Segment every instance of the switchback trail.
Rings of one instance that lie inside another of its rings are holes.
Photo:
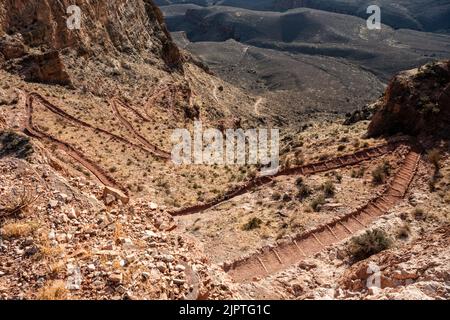
[[[160,149],[156,146],[148,141],[147,139],[137,132],[129,121],[122,116],[117,105],[118,104],[127,109],[130,110],[140,118],[145,121],[149,121],[149,119],[144,116],[136,110],[125,103],[117,99],[111,100],[111,105],[114,112],[121,123],[134,135],[135,135],[138,140],[149,150],[155,155],[159,157],[167,160],[171,158],[171,154],[167,152]]]
[[[120,185],[111,177],[106,172],[106,171],[92,161],[85,157],[83,153],[77,150],[69,144],[58,139],[47,133],[43,132],[34,126],[33,121],[33,103],[36,98],[40,103],[42,101],[37,94],[28,94],[21,92],[24,96],[26,113],[25,130],[28,134],[39,139],[47,140],[49,142],[53,143],[82,165],[98,178],[98,180],[106,186],[120,190],[126,194],[128,194],[127,190]]]
[[[99,132],[109,136],[113,139],[120,142],[124,143],[132,147],[140,150],[144,152],[149,153],[159,158],[165,158],[153,150],[145,148],[138,144],[136,144],[122,137],[112,133],[104,129],[99,128],[94,126],[75,117],[69,114],[60,108],[54,105],[40,95],[36,93],[30,93],[29,96],[31,96],[34,100],[38,101],[41,105],[50,111],[74,123],[87,128],[94,130],[95,132]]]
[[[251,281],[255,279],[265,277],[283,270],[321,251],[325,248],[350,237],[356,232],[365,229],[374,221],[394,207],[405,196],[416,173],[421,156],[419,152],[411,149],[405,158],[403,163],[390,184],[385,190],[383,194],[373,199],[369,203],[358,209],[325,225],[323,225],[307,233],[295,236],[288,241],[283,242],[273,247],[268,247],[262,248],[259,252],[229,264],[224,264],[224,270],[237,282]]]
[[[171,212],[172,216],[181,216],[193,214],[201,212],[216,206],[235,197],[242,195],[251,191],[255,188],[272,182],[274,177],[296,175],[300,174],[306,176],[329,171],[344,167],[357,165],[362,162],[374,159],[393,152],[399,146],[406,142],[406,139],[400,139],[400,140],[375,147],[364,149],[351,154],[345,155],[316,163],[308,164],[283,170],[272,176],[261,176],[255,178],[243,185],[237,187],[227,192],[222,196],[209,202],[192,206]]]

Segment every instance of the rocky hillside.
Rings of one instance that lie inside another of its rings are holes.
[[[47,0],[7,1],[0,5],[0,299],[246,299],[265,298],[306,299],[333,298],[346,299],[371,297],[360,276],[350,245],[356,241],[360,252],[379,253],[370,258],[388,271],[387,276],[399,296],[409,296],[400,289],[410,283],[394,282],[399,269],[412,274],[423,297],[442,298],[448,281],[448,250],[441,250],[448,241],[447,229],[450,198],[450,165],[448,143],[441,142],[428,158],[404,135],[389,139],[364,137],[368,124],[365,120],[346,127],[338,115],[318,114],[305,118],[303,127],[280,127],[280,171],[276,177],[258,176],[261,168],[256,165],[177,165],[169,161],[174,142],[170,136],[176,128],[193,129],[194,120],[202,120],[205,127],[221,128],[273,127],[273,121],[263,113],[279,111],[270,103],[276,98],[249,95],[240,88],[215,76],[201,63],[175,46],[165,28],[158,9],[149,0],[78,0],[82,15],[81,30],[71,30],[65,27],[65,8],[69,1]],[[302,64],[315,85],[322,87],[326,84],[342,88],[353,82],[355,96],[361,84],[370,89],[377,80],[362,81],[357,66],[316,57],[313,66],[305,56]],[[423,84],[417,78],[417,90],[429,93],[450,81],[437,81],[448,63],[426,66]],[[262,52],[235,42],[227,52],[242,52],[255,58]],[[287,54],[274,54],[287,70],[292,60]],[[424,252],[405,265],[401,262],[409,258],[410,243],[414,253]],[[292,96],[285,94],[278,106],[293,104]],[[319,104],[316,92],[312,91],[308,98]],[[384,251],[389,238],[394,238],[389,251]],[[374,228],[375,239],[363,235]],[[429,284],[435,287],[437,293],[427,293]],[[344,80],[334,74],[352,73]],[[427,102],[440,102],[433,93]],[[250,70],[253,58],[242,64]],[[428,258],[443,253],[443,259]],[[287,117],[301,119],[291,112]],[[428,281],[434,276],[437,283]]]
[[[0,35],[7,35],[17,40],[16,46],[24,46],[22,53],[17,52],[15,56],[28,52],[32,49],[37,49],[41,51],[69,49],[81,55],[107,54],[112,55],[126,54],[143,59],[152,57],[164,60],[171,65],[180,64],[180,57],[166,29],[160,10],[150,1],[139,1],[132,4],[126,1],[102,1],[94,5],[87,2],[81,2],[79,6],[82,14],[82,27],[78,30],[68,31],[66,21],[69,15],[65,10],[73,3],[69,1],[48,0],[44,1],[3,1],[1,12],[8,13],[2,15],[0,22],[1,30]],[[2,51],[6,59],[15,58],[5,53],[8,47]]]
[[[392,79],[387,89],[383,98],[378,102],[379,108],[370,125],[368,131],[369,136],[375,136],[383,134],[391,134],[401,132],[414,135],[419,134],[427,134],[439,137],[444,137],[448,138],[450,135],[450,60],[441,62],[428,64],[419,68],[403,72]]]
[[[199,244],[175,229],[176,224],[169,212],[184,205],[213,198],[231,185],[237,169],[202,167],[177,167],[167,160],[171,149],[170,134],[174,128],[191,128],[194,119],[217,126],[240,120],[244,127],[253,121],[246,109],[253,106],[255,99],[232,85],[214,77],[188,55],[178,50],[165,28],[159,9],[150,1],[125,1],[119,0],[77,1],[82,13],[81,30],[71,30],[66,27],[66,9],[70,1],[7,1],[0,2],[0,182],[0,299],[60,299],[65,298],[100,299],[140,298],[145,299],[216,298],[222,296],[222,289],[208,289],[215,267],[209,266]]]
[[[68,1],[47,0],[43,1],[8,1],[2,1],[0,12],[4,12],[0,17],[0,62],[7,63],[7,68],[16,71],[26,79],[46,82],[67,84],[73,81],[79,84],[80,80],[69,71],[80,59],[91,60],[101,57],[110,64],[110,69],[119,69],[127,61],[145,61],[161,66],[161,61],[169,68],[180,68],[182,64],[182,58],[165,27],[161,13],[152,1],[138,1],[133,3],[125,1],[102,1],[95,4],[84,2],[79,3],[82,15],[82,25],[80,29],[69,30],[66,23],[68,16],[65,11],[72,3]],[[78,58],[78,61],[71,61],[66,57]]]

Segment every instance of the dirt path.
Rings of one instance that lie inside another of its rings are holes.
[[[319,252],[325,248],[350,237],[356,232],[365,229],[374,221],[381,216],[385,214],[403,199],[415,175],[421,157],[419,152],[411,150],[405,158],[401,167],[393,180],[381,196],[377,197],[361,208],[329,223],[307,233],[296,236],[274,247],[267,247],[252,255],[224,266],[224,270],[237,282],[251,281],[280,271],[286,269],[296,263]]]
[[[137,132],[129,121],[122,116],[117,105],[120,104],[121,106],[130,110],[143,120],[146,121],[150,120],[138,112],[138,111],[124,103],[115,99],[110,103],[114,112],[121,123],[134,135],[135,135],[138,140],[149,150],[155,155],[159,157],[167,160],[171,158],[171,154],[167,152],[160,149],[156,146],[148,141],[147,139]]]
[[[153,150],[145,148],[138,144],[132,142],[122,137],[112,133],[104,129],[99,128],[94,126],[75,117],[69,114],[60,108],[54,105],[40,95],[36,93],[30,93],[29,95],[35,100],[39,102],[42,106],[46,108],[50,111],[74,123],[79,125],[104,134],[109,136],[115,140],[126,144],[141,151],[148,153],[160,158],[164,158]]]
[[[47,140],[49,142],[53,143],[82,165],[93,174],[97,177],[98,180],[106,186],[120,190],[127,194],[127,190],[120,185],[99,166],[92,161],[85,157],[83,153],[77,150],[67,143],[60,140],[36,128],[33,123],[33,102],[37,99],[41,101],[36,94],[26,94],[22,92],[21,94],[25,95],[24,99],[26,112],[26,120],[24,126],[25,130],[31,135],[39,139]]]
[[[257,177],[243,185],[237,187],[227,192],[221,197],[206,203],[196,205],[171,212],[172,216],[180,216],[198,213],[214,207],[235,197],[242,195],[251,191],[257,187],[267,184],[273,181],[273,177],[296,175],[300,174],[305,176],[329,171],[349,166],[353,166],[365,161],[371,160],[393,152],[399,146],[404,142],[404,139],[379,146],[361,150],[351,154],[342,156],[319,162],[291,168],[280,171],[276,175],[269,177],[267,176]]]

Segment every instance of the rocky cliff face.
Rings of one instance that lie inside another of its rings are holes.
[[[368,130],[368,136],[374,136],[387,135],[401,132],[414,135],[423,134],[449,138],[450,134],[450,61],[445,61],[441,62],[429,64],[422,67],[400,73],[391,81],[382,100],[378,102],[379,108],[377,112],[374,116]]]
[[[179,69],[182,65],[181,54],[173,43],[163,21],[162,14],[151,0],[140,0],[136,1],[114,0],[97,1],[93,3],[89,1],[78,1],[77,5],[81,8],[81,22],[80,29],[70,30],[67,26],[67,20],[72,14],[67,12],[67,8],[74,3],[67,0],[5,0],[0,5],[0,63],[7,64],[7,69],[20,73],[25,79],[35,81],[66,84],[71,82],[66,72],[67,64],[62,62],[61,55],[65,56],[69,55],[92,58],[98,56],[119,58],[126,55],[127,60],[142,61],[156,65],[164,64],[162,68]]]

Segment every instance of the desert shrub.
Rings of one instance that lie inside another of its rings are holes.
[[[288,193],[285,193],[282,198],[282,201],[285,202],[289,202],[293,199],[292,198]]]
[[[386,177],[383,166],[378,166],[377,168],[372,171],[372,179],[373,183],[377,185],[381,184],[385,182]]]
[[[433,149],[429,151],[428,150],[427,157],[428,161],[434,166],[435,172],[438,172],[440,169],[440,165],[441,155],[439,150],[437,149]]]
[[[310,205],[312,209],[316,212],[319,212],[321,208],[325,203],[325,197],[323,195],[319,195],[319,196],[312,200]]]
[[[5,131],[0,133],[0,158],[12,155],[18,158],[24,159],[33,153],[33,148],[29,140],[29,138],[18,134],[12,131]]]
[[[332,181],[326,181],[322,186],[322,188],[324,195],[325,198],[330,198],[334,197],[335,193],[335,187]]]
[[[306,185],[302,185],[301,188],[300,186],[296,195],[296,198],[301,201],[309,197],[312,193],[311,189]]]
[[[354,178],[362,178],[364,176],[366,169],[365,167],[362,167],[357,170],[352,170],[351,177]]]
[[[340,152],[345,150],[346,148],[346,146],[344,145],[339,145],[337,149],[337,151],[339,151]]]
[[[392,167],[391,166],[388,161],[384,161],[382,165],[383,172],[384,172],[386,176],[390,176]]]
[[[366,259],[371,256],[378,253],[391,247],[392,241],[385,232],[379,229],[370,230],[360,236],[354,237],[351,240],[349,250],[354,260],[358,261]]]
[[[276,192],[274,192],[271,197],[273,199],[271,200],[277,201],[281,199],[281,197],[280,193]]]
[[[405,224],[398,228],[398,229],[396,233],[397,238],[401,239],[405,239],[408,238],[411,232],[410,227],[408,224]]]
[[[252,217],[254,218],[249,219],[249,221],[243,225],[242,229],[245,231],[248,231],[256,229],[260,227],[260,226],[263,222],[262,220],[256,217]]]
[[[299,188],[303,186],[304,185],[304,181],[303,177],[298,177],[295,182],[296,187]]]
[[[118,172],[117,171],[117,167],[113,166],[114,167],[109,168],[109,172],[112,173]]]
[[[426,220],[427,216],[426,212],[421,208],[417,208],[413,210],[412,214],[414,218],[414,219],[419,220]]]

